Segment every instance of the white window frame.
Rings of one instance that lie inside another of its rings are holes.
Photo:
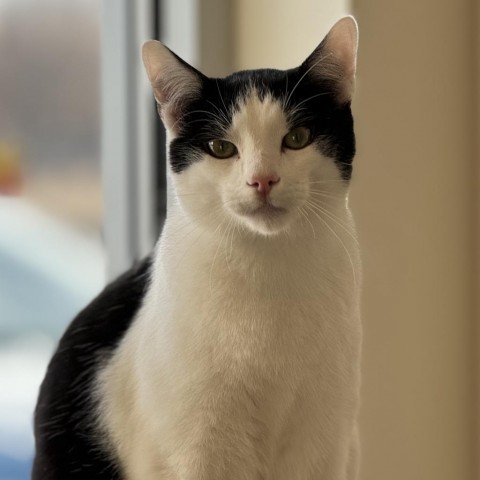
[[[188,62],[200,69],[204,63],[209,69],[208,74],[223,74],[230,70],[228,63],[230,56],[228,36],[228,26],[231,18],[229,2],[219,0],[103,0],[102,37],[102,170],[104,194],[104,239],[107,255],[107,276],[110,280],[130,267],[135,260],[143,257],[151,250],[163,222],[162,201],[157,198],[166,192],[158,192],[156,179],[164,172],[156,172],[156,166],[165,164],[165,150],[162,139],[158,143],[159,121],[154,106],[153,98],[141,60],[141,47],[145,40],[155,38],[155,24],[159,25],[160,39]],[[208,28],[220,15],[225,20],[221,29]]]

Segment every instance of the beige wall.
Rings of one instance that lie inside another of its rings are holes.
[[[365,279],[363,313],[365,327],[362,426],[363,459],[362,480],[474,480],[476,459],[475,428],[477,419],[475,409],[475,332],[475,229],[480,223],[475,207],[477,175],[475,105],[476,99],[474,33],[476,14],[474,0],[368,0],[357,0],[354,7],[360,26],[358,89],[354,104],[358,141],[358,153],[351,202],[357,220],[364,252]],[[262,66],[289,67],[299,64],[320,40],[333,20],[339,17],[345,7],[334,1],[306,0],[235,0],[234,5],[234,67],[238,69]]]
[[[363,430],[365,434],[365,478],[390,480],[416,478],[424,480],[473,479],[475,455],[473,439],[475,434],[474,387],[474,318],[475,148],[474,74],[473,1],[407,0],[386,3],[379,0],[358,1],[356,8],[362,31],[358,74],[360,83],[355,105],[359,143],[358,172],[352,199],[363,241],[366,278],[363,310],[365,323],[364,388]]]
[[[266,67],[289,68],[299,65],[310,52],[317,46],[332,23],[348,12],[348,0],[332,0],[328,1],[316,0],[233,0],[233,40],[234,56],[233,66],[235,70]]]

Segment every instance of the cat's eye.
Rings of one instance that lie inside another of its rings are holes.
[[[216,139],[208,142],[207,144],[209,153],[216,158],[223,159],[229,158],[233,156],[237,153],[237,149],[235,145],[227,140]]]
[[[287,148],[295,150],[301,149],[307,146],[311,143],[312,139],[311,131],[306,127],[298,127],[293,129],[284,136],[282,145]]]

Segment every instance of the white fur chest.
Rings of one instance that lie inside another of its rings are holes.
[[[206,233],[184,237],[173,235],[179,224],[171,221],[167,226],[157,252],[154,277],[144,305],[119,350],[102,374],[106,427],[132,478],[151,478],[138,459],[148,444],[166,472],[181,469],[184,461],[176,456],[186,436],[194,443],[212,442],[217,453],[230,443],[244,445],[243,456],[247,458],[246,476],[228,478],[248,478],[248,468],[260,469],[271,480],[307,478],[299,464],[323,462],[317,448],[330,449],[339,436],[352,434],[341,431],[344,419],[349,426],[357,410],[359,379],[358,370],[360,339],[357,299],[350,262],[329,236],[302,243],[295,239],[278,242],[255,239],[238,241],[232,238],[222,244],[212,242]],[[285,454],[291,439],[296,439],[293,460]],[[138,436],[123,437],[127,431],[138,431]],[[331,256],[320,254],[322,243]],[[317,453],[306,459],[310,447]]]
[[[327,235],[314,241],[312,235],[303,241],[296,238],[227,238],[223,241],[214,239],[204,232],[181,239],[174,234],[176,227],[168,225],[159,247],[155,278],[152,285],[149,300],[142,313],[148,319],[150,336],[154,330],[160,336],[155,341],[175,336],[191,343],[184,351],[193,353],[196,348],[206,350],[208,345],[218,355],[247,356],[250,351],[256,362],[262,360],[266,362],[271,354],[273,363],[281,368],[282,361],[292,364],[299,350],[301,360],[307,361],[309,352],[318,357],[319,350],[332,344],[328,337],[341,337],[343,329],[351,329],[350,320],[357,306],[356,288],[351,263],[339,246]],[[322,250],[331,254],[326,256]]]

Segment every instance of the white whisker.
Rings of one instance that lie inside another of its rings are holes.
[[[312,223],[311,222],[308,218],[308,216],[301,207],[297,207],[297,209],[300,214],[309,224],[312,230],[313,236],[315,239],[316,237],[316,233]]]
[[[313,195],[323,197],[330,199],[334,199],[336,200],[346,198],[342,195],[337,195],[331,192],[323,192],[312,190],[311,189],[310,194]]]
[[[290,93],[285,103],[287,107],[292,96],[296,89],[309,72],[314,68],[322,61],[332,55],[329,52],[328,54],[322,57],[316,61],[313,65],[309,67],[306,71],[300,78]]]
[[[358,239],[357,239],[349,228],[336,216],[335,215],[319,205],[311,202],[306,202],[313,208],[314,208],[319,210],[316,210],[322,213],[344,230],[352,239],[358,246],[359,244]]]
[[[220,89],[217,78],[215,81],[219,95],[220,98],[224,108],[225,112],[226,115],[228,111],[228,110],[225,103],[222,95]]]
[[[331,232],[337,239],[340,243],[347,255],[350,263],[353,277],[354,286],[358,285],[357,284],[357,280],[356,277],[354,264],[351,256],[350,253],[344,243],[341,239],[333,229],[322,216],[317,213],[310,205],[305,205],[316,217],[324,223],[324,224]]]

